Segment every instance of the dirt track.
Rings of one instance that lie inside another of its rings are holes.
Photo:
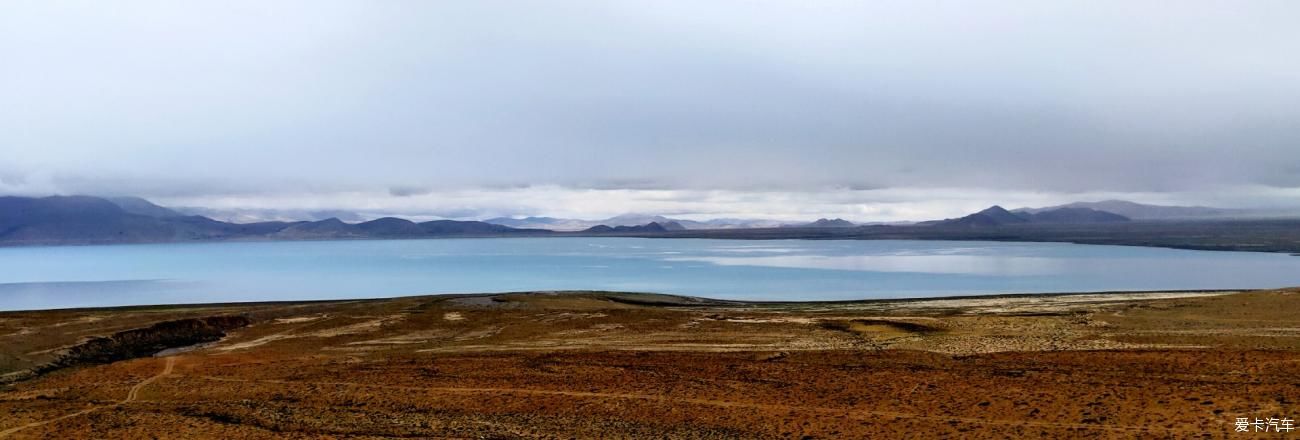
[[[45,420],[41,420],[0,431],[0,438],[6,437],[26,429],[35,427],[69,418],[81,416],[110,406],[106,405],[104,406],[97,406],[87,409]],[[158,374],[142,381],[131,388],[125,398],[116,405],[126,404],[131,402],[137,400],[139,392],[147,385],[171,373],[174,367],[175,359],[170,357],[165,359],[165,364],[163,370]]]
[[[256,322],[215,344],[162,359],[150,358],[62,370],[14,383],[0,391],[0,438],[76,437],[143,438],[162,432],[167,438],[402,437],[473,438],[696,438],[1031,437],[1148,438],[1232,437],[1235,417],[1292,417],[1300,414],[1300,315],[1300,293],[1281,291],[1216,296],[1048,297],[936,302],[797,305],[710,304],[664,297],[598,294],[431,297],[309,305],[255,305],[205,309],[204,313],[246,313]],[[32,328],[46,337],[30,344],[55,344],[50,329],[65,328],[82,338],[86,321],[103,326],[145,319],[129,311],[68,311],[0,315],[0,336]],[[148,311],[158,319],[187,312]],[[42,353],[43,345],[21,353]]]

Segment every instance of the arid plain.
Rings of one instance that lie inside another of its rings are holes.
[[[738,303],[648,294],[569,292],[431,296],[376,300],[10,312],[0,316],[0,438],[858,438],[881,437],[946,438],[1222,438],[1236,436],[1236,418],[1297,418],[1300,409],[1300,290],[1241,292],[1174,292],[1060,295],[830,303]],[[180,341],[206,343],[139,357]]]

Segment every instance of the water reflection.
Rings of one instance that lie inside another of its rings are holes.
[[[727,266],[747,266],[856,271],[1012,276],[1035,276],[1062,273],[1065,269],[1066,260],[1041,257],[1001,257],[982,255],[915,255],[794,255],[737,257],[717,256],[683,257],[667,258],[671,261],[702,262]]]
[[[1268,288],[1300,285],[1300,258],[1277,254],[1196,251],[1057,243],[1003,243],[888,240],[872,241],[784,240],[761,241],[613,238],[504,238],[369,241],[267,242],[0,248],[0,310],[119,305],[385,297],[422,294],[546,290],[634,290],[748,300],[837,300],[1005,293],[1139,290]]]

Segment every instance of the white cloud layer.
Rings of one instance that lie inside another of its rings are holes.
[[[742,218],[801,222],[823,217],[838,217],[857,222],[918,221],[958,217],[999,203],[1009,208],[1047,206],[1071,202],[1122,199],[1161,204],[1208,204],[1221,207],[1289,209],[1300,213],[1300,203],[1280,205],[1275,200],[1300,200],[1300,191],[1281,194],[1270,188],[1236,189],[1228,196],[1216,193],[1195,194],[1141,193],[1053,193],[947,188],[854,190],[845,188],[808,191],[665,190],[579,189],[550,186],[519,188],[465,189],[401,196],[380,192],[309,193],[269,195],[263,194],[220,197],[164,197],[156,200],[169,205],[233,209],[242,208],[316,210],[347,209],[366,217],[398,216],[416,219],[452,218],[457,219],[484,219],[501,216],[546,216],[595,220],[628,213],[655,214],[687,219]]]
[[[353,209],[597,216],[628,211],[776,217],[840,216],[863,220],[918,219],[957,214],[986,204],[1031,205],[1104,197],[1241,206],[1292,206],[1300,184],[1300,74],[1300,3],[1283,1],[1085,2],[894,2],[483,1],[467,2],[265,1],[184,2],[15,1],[0,9],[0,192],[131,194],[188,204],[275,204]]]

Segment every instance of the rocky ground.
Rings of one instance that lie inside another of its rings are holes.
[[[1297,418],[1300,407],[1300,290],[1259,292],[1199,292],[1028,296],[910,301],[765,304],[714,301],[658,295],[582,292],[418,297],[366,301],[136,308],[2,313],[0,319],[0,438],[869,438],[892,437],[935,438],[1081,437],[1096,438],[1219,438],[1235,436],[1235,418]],[[232,316],[221,339],[168,350],[156,356],[121,360],[109,355],[68,361],[87,347],[115,347],[137,341],[177,341],[176,335],[151,335],[139,329],[195,328],[187,320]]]

